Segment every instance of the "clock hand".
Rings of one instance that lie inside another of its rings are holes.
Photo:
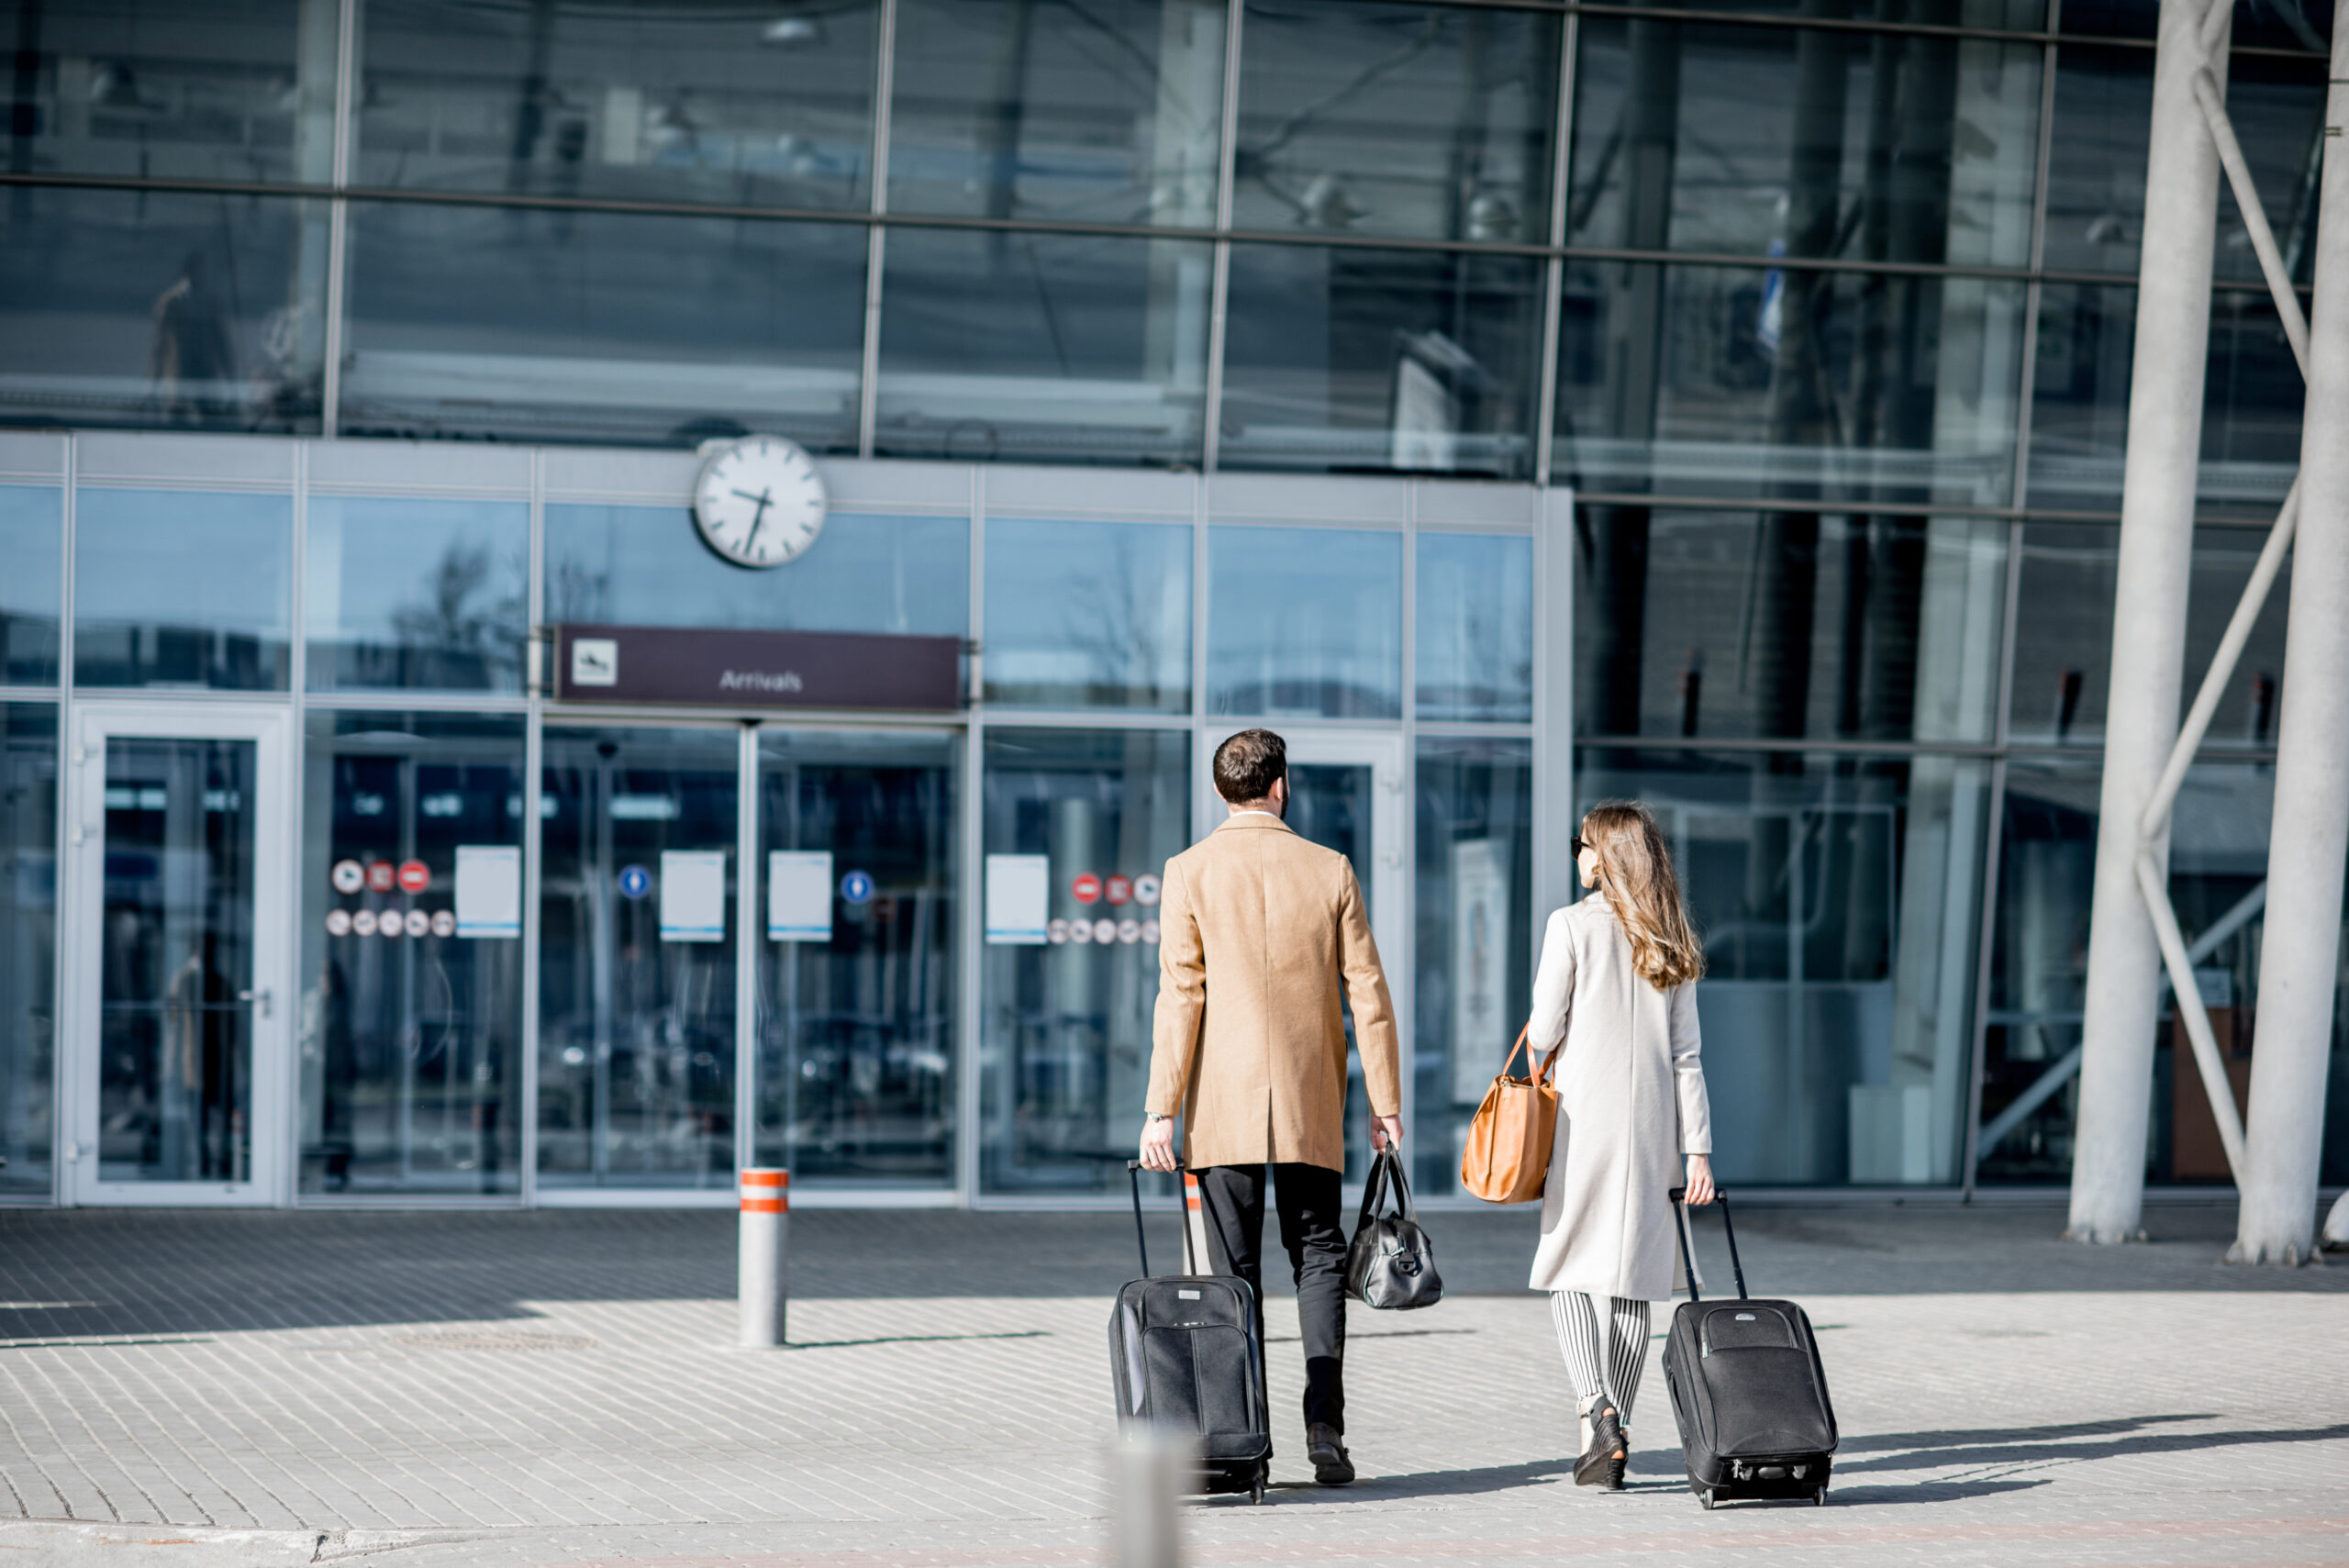
[[[752,527],[744,545],[745,550],[753,549],[759,533],[763,526],[764,512],[773,505],[771,489],[755,495],[736,488],[733,493],[741,498],[753,500],[756,504]]]

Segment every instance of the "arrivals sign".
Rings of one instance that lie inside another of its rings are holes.
[[[939,637],[563,624],[554,628],[552,692],[558,699],[573,702],[677,704],[738,708],[863,708],[949,710],[961,706],[960,639]]]

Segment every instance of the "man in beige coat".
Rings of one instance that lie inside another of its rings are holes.
[[[1257,1295],[1261,1339],[1261,1244],[1269,1166],[1284,1245],[1292,1262],[1308,1376],[1304,1403],[1308,1454],[1319,1483],[1338,1485],[1354,1478],[1343,1437],[1344,1271],[1348,1243],[1341,1209],[1347,1048],[1341,1005],[1351,1001],[1376,1148],[1398,1147],[1402,1135],[1397,1038],[1391,1000],[1351,862],[1298,836],[1284,823],[1288,793],[1284,740],[1266,729],[1248,729],[1225,740],[1213,759],[1214,780],[1230,815],[1209,837],[1167,862],[1161,893],[1161,979],[1141,1161],[1152,1170],[1197,1172],[1213,1268],[1245,1278]],[[1173,1118],[1181,1116],[1186,1135],[1183,1160],[1175,1157]]]

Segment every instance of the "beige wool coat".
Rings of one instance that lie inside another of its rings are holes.
[[[1596,892],[1552,915],[1546,929],[1534,985],[1528,1042],[1540,1053],[1564,1041],[1553,1073],[1559,1110],[1531,1287],[1654,1301],[1674,1293],[1677,1255],[1669,1189],[1683,1184],[1686,1153],[1711,1153],[1709,1104],[1700,1062],[1700,1033],[1692,984],[1660,991],[1633,970],[1631,943],[1605,897]]]
[[[1237,814],[1165,865],[1159,917],[1161,972],[1146,1109],[1184,1118],[1184,1163],[1193,1170],[1217,1165],[1298,1162],[1343,1171],[1347,1053],[1341,1001],[1351,1001],[1371,1115],[1400,1115],[1398,1038],[1393,1006],[1355,875],[1346,857],[1305,840],[1271,814]]]

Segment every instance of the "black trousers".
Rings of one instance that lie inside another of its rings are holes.
[[[1307,1373],[1303,1419],[1343,1431],[1344,1273],[1348,1245],[1342,1217],[1340,1172],[1301,1163],[1209,1167],[1197,1172],[1212,1270],[1245,1279],[1256,1296],[1259,1335],[1263,1329],[1262,1246],[1268,1169],[1271,1173],[1282,1241],[1292,1263]]]

